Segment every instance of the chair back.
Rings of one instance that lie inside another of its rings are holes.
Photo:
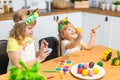
[[[58,57],[58,40],[54,37],[45,37],[47,38],[40,39],[39,42],[39,50],[40,48],[40,44],[43,39],[47,41],[49,45],[47,46],[50,48],[52,48],[52,52],[51,53],[45,60],[45,61]]]
[[[7,72],[7,68],[9,60],[8,55],[6,51],[7,44],[7,40],[0,40],[0,74],[3,74]]]

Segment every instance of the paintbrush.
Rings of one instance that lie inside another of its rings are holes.
[[[100,25],[97,26],[92,29],[96,30],[102,26]]]

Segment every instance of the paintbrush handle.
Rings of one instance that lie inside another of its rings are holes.
[[[101,25],[97,25],[99,26],[94,27],[94,30],[96,30],[101,27]]]

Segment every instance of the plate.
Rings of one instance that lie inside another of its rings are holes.
[[[94,76],[82,76],[82,75],[77,73],[78,65],[79,64],[76,64],[72,66],[70,72],[71,70],[72,75],[73,75],[78,78],[88,80],[93,80],[102,78],[105,74],[105,72],[104,68],[96,64],[95,63],[93,68],[98,68],[99,69],[99,73],[97,74],[92,75]],[[85,64],[83,63],[78,63],[81,64]],[[88,62],[87,64],[89,64]],[[88,69],[90,69],[89,67]]]

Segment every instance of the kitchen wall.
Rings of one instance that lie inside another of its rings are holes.
[[[40,8],[41,9],[45,9],[46,8],[46,4],[44,3],[48,0],[26,0],[27,1],[27,5],[30,6],[30,9]],[[24,7],[22,6],[25,6],[25,0],[16,0],[12,0],[14,9],[14,11],[16,11]],[[5,0],[0,1],[2,2],[2,6],[3,5],[3,1]],[[6,0],[8,4],[8,2],[10,0]],[[47,1],[52,1],[50,0],[49,0]]]
[[[30,6],[30,9],[40,8],[41,9],[46,9],[46,3],[44,2],[49,1],[53,1],[51,0],[26,0],[27,1],[27,5]],[[24,2],[26,1],[24,0],[12,0],[13,2],[14,11],[16,11],[22,8],[25,4]],[[116,0],[103,0],[101,1],[104,1],[110,3]],[[97,2],[100,1],[102,0],[97,0],[96,0]],[[8,1],[10,0],[5,0]],[[70,0],[65,0],[68,1]],[[3,5],[3,2],[2,3]]]
[[[41,9],[45,9],[46,8],[45,1],[47,0],[26,0],[27,1],[27,5],[30,6],[30,9],[40,8]],[[25,4],[24,2],[25,0],[16,0],[18,1],[14,0],[13,0],[14,8],[15,11],[22,8]]]

